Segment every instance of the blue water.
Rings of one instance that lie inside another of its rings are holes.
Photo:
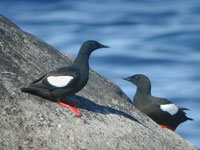
[[[109,79],[119,86],[132,99],[135,90],[135,86],[121,79],[122,78],[138,73],[146,74],[152,80],[152,94],[155,96],[165,97],[179,105],[191,109],[187,113],[189,117],[194,118],[194,121],[188,121],[179,126],[176,131],[180,135],[199,147],[200,147],[200,87],[200,0],[194,0],[185,1],[177,0],[170,0],[166,1],[160,0],[141,0],[139,1],[133,0],[76,0],[72,1],[62,0],[0,0],[0,13],[8,18],[15,23],[22,29],[38,37],[61,51],[63,51],[75,57],[81,44],[86,40],[93,39],[111,47],[110,49],[102,49],[93,53],[90,62],[91,68],[100,74]]]

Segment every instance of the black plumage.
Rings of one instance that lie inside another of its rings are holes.
[[[101,48],[108,48],[108,46],[103,45],[96,41],[95,41],[90,40],[83,43],[76,58],[71,66],[64,67],[51,71],[40,78],[34,81],[26,88],[22,88],[21,91],[24,92],[39,96],[46,99],[56,102],[60,102],[62,98],[66,96],[70,96],[81,90],[86,84],[88,80],[89,72],[89,65],[88,60],[90,56],[91,53],[95,50]],[[64,105],[64,104],[59,103],[59,104]],[[70,110],[69,106],[67,106]]]
[[[184,111],[182,110],[188,110],[187,108],[179,107],[174,104],[168,100],[164,98],[160,98],[152,96],[151,93],[151,83],[148,77],[144,75],[140,74],[137,74],[130,77],[123,79],[131,82],[137,86],[137,89],[135,94],[134,97],[133,105],[141,111],[147,115],[160,125],[161,127],[165,127],[171,129],[171,130],[175,130],[179,124],[188,120],[194,120],[186,116]]]

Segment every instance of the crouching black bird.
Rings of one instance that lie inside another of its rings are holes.
[[[137,86],[137,89],[134,98],[133,105],[141,111],[147,115],[153,120],[161,126],[161,127],[170,129],[174,131],[177,127],[180,124],[188,120],[194,120],[186,116],[184,111],[182,110],[188,110],[187,108],[179,107],[174,104],[166,99],[165,98],[161,98],[155,97],[151,95],[151,84],[149,79],[146,75],[137,74],[127,78],[123,78],[123,79],[131,82]]]
[[[68,100],[67,99],[68,105],[60,101],[65,98],[64,97],[73,95],[74,94],[81,90],[86,84],[88,80],[89,72],[89,65],[88,60],[91,53],[95,50],[101,48],[108,48],[108,46],[103,45],[96,41],[95,41],[90,40],[83,43],[79,51],[78,55],[71,66],[65,67],[64,67],[51,71],[35,81],[34,81],[26,88],[22,88],[21,91],[24,92],[39,96],[46,99],[50,100],[70,109],[73,112],[78,115],[81,115],[79,111],[75,108],[71,106],[70,105],[77,106],[79,106],[78,104],[72,101]]]

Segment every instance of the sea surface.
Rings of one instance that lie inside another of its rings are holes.
[[[150,79],[152,83],[152,95],[167,98],[176,104],[190,109],[187,113],[188,116],[194,119],[194,121],[188,121],[180,125],[175,132],[192,143],[196,146],[200,147],[200,0],[166,0],[168,1],[159,0],[70,0],[0,0],[0,13],[8,18],[18,26],[25,31],[32,34],[48,43],[59,50],[69,54],[75,57],[81,45],[84,41],[89,39],[96,40],[112,48],[98,50],[93,53],[90,60],[90,67],[97,72],[115,83],[132,99],[136,89],[134,85],[120,78],[140,73],[147,75]]]

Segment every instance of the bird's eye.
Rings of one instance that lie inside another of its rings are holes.
[[[138,76],[135,76],[135,79],[138,80]]]

